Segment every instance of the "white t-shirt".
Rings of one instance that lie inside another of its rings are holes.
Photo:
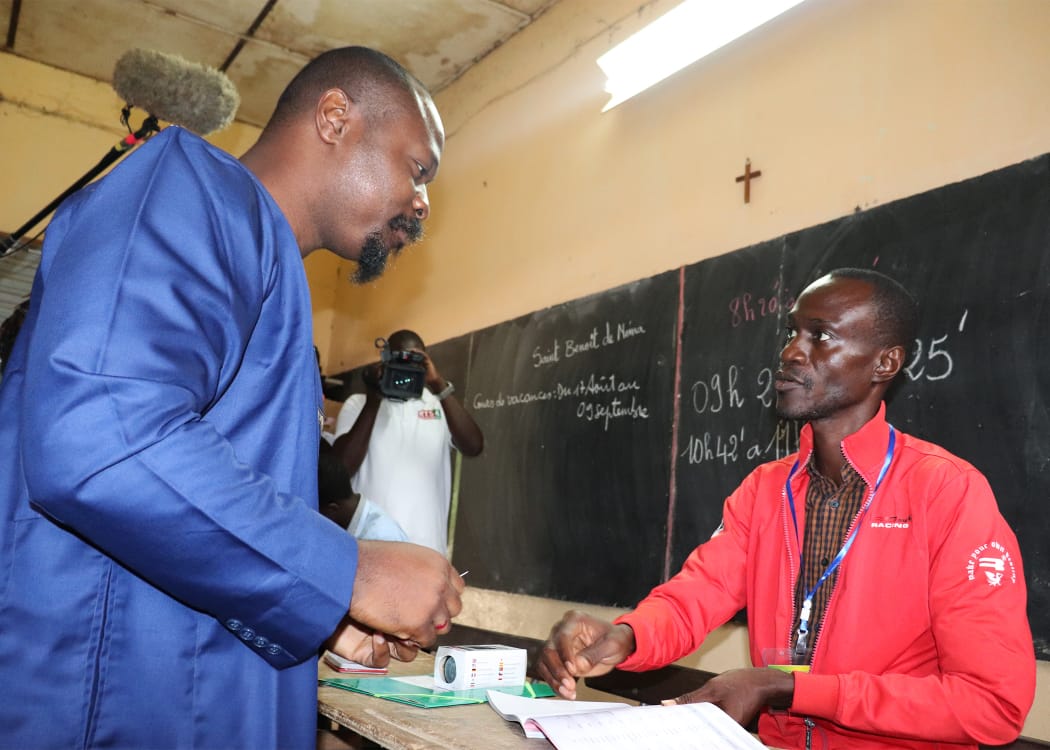
[[[451,490],[451,464],[449,450],[453,446],[442,403],[425,388],[421,398],[407,401],[383,400],[380,405],[366,455],[358,471],[350,480],[353,490],[377,505],[402,528],[410,541],[447,554],[447,530]],[[335,433],[338,437],[349,431],[363,409],[366,398],[364,394],[354,394],[345,401],[338,414]]]

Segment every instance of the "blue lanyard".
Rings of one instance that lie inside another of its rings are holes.
[[[796,657],[802,658],[806,653],[809,631],[809,621],[812,611],[813,597],[818,589],[838,568],[851,547],[861,526],[861,520],[869,508],[885,476],[892,461],[895,449],[896,432],[892,425],[889,428],[889,440],[885,459],[872,491],[861,510],[857,521],[842,547],[815,584],[805,596],[800,614],[798,635],[794,651]],[[797,458],[785,483],[786,492],[799,551],[800,561],[799,569],[801,576],[802,566],[802,543],[800,539],[791,481],[800,466]]]

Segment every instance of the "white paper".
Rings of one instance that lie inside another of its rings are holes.
[[[693,750],[699,746],[709,750],[764,750],[764,746],[718,707],[708,702],[669,706],[641,706],[628,709],[543,717],[536,722],[553,745],[560,750],[588,750],[592,748],[604,750]]]
[[[555,698],[533,698],[512,695],[490,690],[487,694],[489,705],[506,720],[519,722],[528,738],[542,738],[546,736],[534,721],[538,717],[572,714],[599,711],[606,711],[619,708],[630,708],[629,704],[617,702],[574,701]]]

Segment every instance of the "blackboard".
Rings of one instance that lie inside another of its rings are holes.
[[[469,569],[471,585],[579,601],[602,601],[626,605],[638,601],[662,575],[666,550],[678,275],[670,272],[595,296],[538,312],[473,333],[467,405],[487,438],[483,456],[463,462],[453,559],[459,569]]]
[[[774,418],[771,379],[782,340],[783,317],[800,289],[830,269],[846,266],[876,268],[902,281],[921,301],[922,324],[914,355],[888,400],[888,419],[900,429],[939,444],[974,464],[988,477],[1004,515],[1018,536],[1029,590],[1029,613],[1038,657],[1050,659],[1050,345],[1044,340],[1050,328],[1050,159],[1050,155],[917,195],[475,332],[447,344],[469,360],[465,401],[487,435],[484,456],[463,462],[454,561],[480,587],[604,605],[629,606],[680,566],[689,552],[719,525],[722,501],[755,465],[796,450],[799,425]],[[570,390],[593,373],[636,385],[629,394],[646,409],[646,418],[587,419],[576,416],[585,397]],[[620,325],[644,328],[644,333],[606,347],[603,336]],[[565,341],[585,347],[596,331],[599,344],[566,357]],[[561,357],[544,365],[559,341]]]

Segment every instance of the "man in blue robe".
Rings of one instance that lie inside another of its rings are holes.
[[[437,169],[444,137],[437,111],[423,87],[387,56],[360,47],[329,51],[306,66],[287,88],[260,139],[239,161],[176,126],[163,130],[100,181],[67,200],[49,227],[29,312],[0,387],[0,748],[314,748],[316,724],[316,659],[323,644],[347,657],[372,663],[411,658],[459,613],[462,581],[442,555],[415,545],[357,541],[317,512],[317,468],[322,398],[312,346],[311,303],[301,257],[321,246],[357,262],[360,279],[377,276],[388,254],[417,239],[429,211],[426,188]]]

